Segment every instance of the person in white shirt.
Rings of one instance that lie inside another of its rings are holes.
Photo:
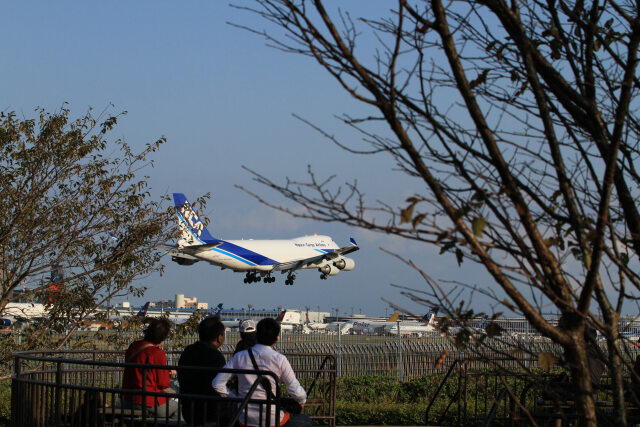
[[[279,353],[271,347],[277,343],[280,332],[280,325],[274,318],[266,318],[257,323],[257,344],[251,348],[259,370],[273,372],[286,386],[288,394],[300,404],[304,406],[307,396],[305,391],[296,378],[289,362],[285,356]],[[237,396],[227,387],[227,383],[234,374],[221,372],[212,380],[212,385],[216,392],[222,396],[245,397],[251,387],[257,379],[257,375],[247,374],[237,374],[238,380],[238,392]],[[271,426],[278,425],[284,427],[311,427],[311,418],[305,414],[296,414],[280,411],[279,423],[275,424],[276,416],[274,404],[271,409],[270,422]],[[265,426],[266,420],[265,407],[261,409],[259,404],[248,404],[248,410],[241,415],[239,421],[241,426]],[[225,368],[255,370],[248,350],[244,350],[235,354],[225,366]],[[267,394],[261,383],[252,394],[254,399],[266,399]],[[269,375],[272,393],[277,389],[277,384]]]

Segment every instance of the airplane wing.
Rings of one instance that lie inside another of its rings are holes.
[[[359,247],[352,237],[349,245],[321,255],[304,259],[297,260],[274,264],[273,271],[283,271],[296,270],[305,267],[322,264],[322,263],[359,250]]]
[[[198,245],[185,246],[177,250],[190,255],[194,255],[198,253],[203,251],[207,251],[218,246],[222,244],[224,242],[218,242],[210,243],[206,244]]]
[[[171,255],[178,256],[183,254],[192,255],[200,252],[209,250],[222,244],[224,242],[220,241],[218,242],[210,243],[206,244],[198,245],[185,246],[181,248],[176,245],[163,244],[156,246],[167,251]]]

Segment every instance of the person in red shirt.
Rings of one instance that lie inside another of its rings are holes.
[[[125,352],[125,362],[135,364],[166,365],[167,361],[164,351],[158,346],[164,341],[170,332],[171,324],[166,318],[152,320],[144,331],[144,339],[133,342]],[[166,369],[151,368],[147,369],[132,367],[125,367],[123,379],[123,389],[132,390],[144,390],[148,392],[174,392],[170,387],[170,371]],[[170,417],[178,410],[178,402],[163,396],[147,396],[143,405],[143,396],[139,394],[123,394],[123,406],[136,409],[144,407],[155,416],[162,417]],[[146,378],[146,384],[143,384],[143,377]]]

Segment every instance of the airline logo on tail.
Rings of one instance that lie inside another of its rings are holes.
[[[439,310],[439,306],[436,306],[431,308],[429,312],[423,316],[422,320],[426,323],[432,326],[434,326],[436,317]]]
[[[146,316],[148,309],[150,305],[150,302],[146,302],[144,305],[136,315],[135,317],[139,318],[143,318]]]
[[[219,303],[216,308],[212,311],[211,316],[218,316],[220,313],[222,309],[223,303]]]
[[[193,245],[209,243],[215,239],[210,234],[205,226],[191,206],[185,195],[181,193],[174,193],[173,196],[176,209],[179,220],[182,240],[189,245]]]

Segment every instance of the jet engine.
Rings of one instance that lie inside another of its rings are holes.
[[[333,262],[333,265],[339,269],[339,270],[350,271],[354,269],[355,268],[355,264],[354,260],[350,258],[343,257]]]
[[[172,260],[180,265],[184,265],[188,266],[192,265],[197,262],[198,262],[198,259],[190,259],[182,257],[176,256],[172,256]]]
[[[333,265],[329,264],[325,264],[325,265],[319,268],[318,270],[326,276],[332,276],[337,275],[340,271],[340,269],[339,269]]]

